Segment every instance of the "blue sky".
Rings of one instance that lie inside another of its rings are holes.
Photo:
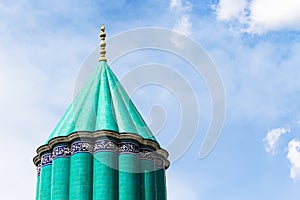
[[[277,0],[247,0],[195,1],[174,0],[166,1],[96,1],[58,0],[37,2],[21,0],[17,3],[5,0],[0,2],[0,47],[1,135],[2,139],[1,152],[2,163],[0,167],[1,183],[1,199],[34,199],[36,175],[32,161],[36,148],[44,142],[72,100],[77,77],[82,63],[99,42],[99,30],[102,23],[106,24],[106,32],[109,37],[130,29],[148,27],[160,27],[181,32],[195,41],[204,48],[215,63],[223,79],[227,100],[226,118],[221,138],[209,156],[202,160],[198,159],[199,150],[209,123],[211,112],[209,94],[201,77],[195,75],[188,64],[171,55],[153,51],[141,51],[123,57],[111,66],[113,70],[120,78],[133,68],[144,63],[153,62],[165,64],[181,73],[190,83],[199,102],[200,120],[199,130],[194,142],[181,158],[172,164],[167,174],[169,199],[210,200],[229,199],[236,200],[265,199],[280,200],[284,199],[295,200],[300,197],[300,116],[299,85],[300,73],[300,22],[300,3],[296,0],[281,1]],[[135,93],[132,98],[147,121],[152,122],[147,113],[153,104],[161,104],[165,109],[167,120],[158,137],[164,146],[172,138],[177,128],[179,119],[178,102],[169,92],[153,86],[148,86]],[[159,94],[153,97],[152,92]]]

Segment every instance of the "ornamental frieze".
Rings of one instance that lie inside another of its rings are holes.
[[[47,154],[43,154],[41,158],[41,165],[42,167],[45,166],[53,164],[52,163],[52,154],[50,153],[45,153]]]
[[[70,157],[71,153],[71,149],[70,146],[66,145],[60,145],[62,146],[57,146],[53,148],[52,157],[53,155],[52,159],[58,158],[69,157]]]
[[[139,153],[139,146],[137,144],[129,142],[122,142],[121,144],[120,142],[120,146],[119,149],[120,153]]]
[[[145,149],[143,148],[142,150],[141,148],[139,153],[140,159],[154,160],[155,158],[155,152],[151,151],[153,150]]]
[[[118,144],[114,141],[108,139],[104,139],[102,140],[98,140],[95,142],[94,149],[94,153],[105,151],[116,152],[117,154],[119,147],[118,149]]]
[[[92,146],[91,142],[83,141],[77,141],[73,143],[72,142],[71,149],[71,154],[79,153],[80,152],[84,152],[93,153],[93,144]]]
[[[40,176],[41,168],[41,164],[38,164],[37,167],[37,175]]]
[[[140,143],[133,140],[125,139],[127,140],[118,140],[114,138],[113,139],[105,137],[102,137],[95,140],[91,139],[92,140],[79,140],[72,142],[67,142],[56,143],[56,145],[53,145],[54,147],[46,149],[45,153],[41,153],[42,157],[36,156],[38,157],[34,159],[37,166],[40,162],[40,168],[44,166],[51,165],[54,159],[59,158],[66,158],[71,156],[77,153],[88,153],[93,154],[99,152],[113,152],[117,154],[121,154],[126,153],[135,154],[142,160],[149,160],[154,161],[157,168],[168,168],[168,161],[164,158],[166,158],[165,154],[161,154],[161,152],[156,151],[154,147],[150,145]],[[38,172],[37,172],[39,176],[41,169],[37,168]],[[52,151],[51,153],[48,151]]]
[[[145,148],[139,148],[139,147],[136,143],[130,142],[124,142],[118,143],[112,140],[106,139],[102,139],[104,140],[97,140],[94,145],[89,141],[77,141],[73,143],[72,143],[71,147],[67,145],[63,145],[54,147],[52,153],[47,153],[43,155],[42,154],[41,160],[42,166],[45,166],[51,164],[54,159],[64,157],[69,157],[73,154],[75,154],[81,152],[87,152],[92,153],[103,152],[108,151],[118,153],[135,153],[140,155],[138,156],[142,159],[154,160],[155,158],[155,152],[152,150]],[[156,159],[157,165],[162,165],[162,161],[160,159]]]

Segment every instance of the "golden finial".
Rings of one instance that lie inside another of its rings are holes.
[[[99,36],[100,36],[101,40],[100,45],[100,55],[99,62],[102,61],[107,61],[106,56],[105,58],[106,51],[105,49],[106,45],[105,38],[106,36],[105,31],[105,27],[103,23],[101,27],[101,32]]]

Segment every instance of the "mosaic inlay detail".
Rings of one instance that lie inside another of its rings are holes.
[[[120,143],[119,149],[120,153],[139,153],[139,146],[137,144],[130,142],[124,142]]]
[[[53,148],[52,156],[53,156],[52,158],[53,160],[57,158],[70,157],[71,153],[71,149],[70,146],[66,145],[61,145],[63,146],[57,146]]]
[[[52,153],[45,153],[47,154],[43,154],[41,158],[41,165],[42,167],[45,166],[53,164],[52,163]]]
[[[99,139],[94,142],[92,141],[77,141],[73,142],[70,147],[68,144],[62,144],[54,147],[52,153],[46,153],[42,155],[41,159],[41,163],[37,167],[37,174],[40,175],[41,167],[51,165],[53,160],[57,158],[69,157],[74,154],[82,152],[87,152],[92,154],[99,152],[114,152],[118,154],[127,153],[137,154],[141,160],[150,160],[154,161],[157,168],[164,168],[164,159],[158,155],[157,155],[155,151],[149,147],[145,146],[140,146],[136,143],[131,141],[123,141],[119,142],[106,138],[104,139]]]
[[[105,151],[116,152],[117,154],[118,150],[118,144],[114,141],[108,139],[104,139],[102,140],[98,140],[95,142],[94,149],[94,153],[99,152]]]
[[[40,176],[41,168],[41,164],[38,164],[37,167],[37,176]]]
[[[140,149],[139,156],[140,154],[140,159],[154,160],[155,158],[155,152],[151,151],[153,150],[142,148],[144,149]]]
[[[84,152],[93,153],[93,148],[94,148],[92,143],[88,141],[77,141],[73,143],[72,142],[71,149],[71,154],[75,154],[80,152]]]

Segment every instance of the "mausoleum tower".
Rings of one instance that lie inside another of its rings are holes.
[[[34,159],[34,163],[37,167],[36,200],[166,200],[166,184],[165,171],[169,165],[167,150],[162,149],[117,78],[108,65],[106,57],[105,29],[102,24],[100,36],[101,40],[99,63],[64,114],[45,143],[37,149],[37,154]]]

